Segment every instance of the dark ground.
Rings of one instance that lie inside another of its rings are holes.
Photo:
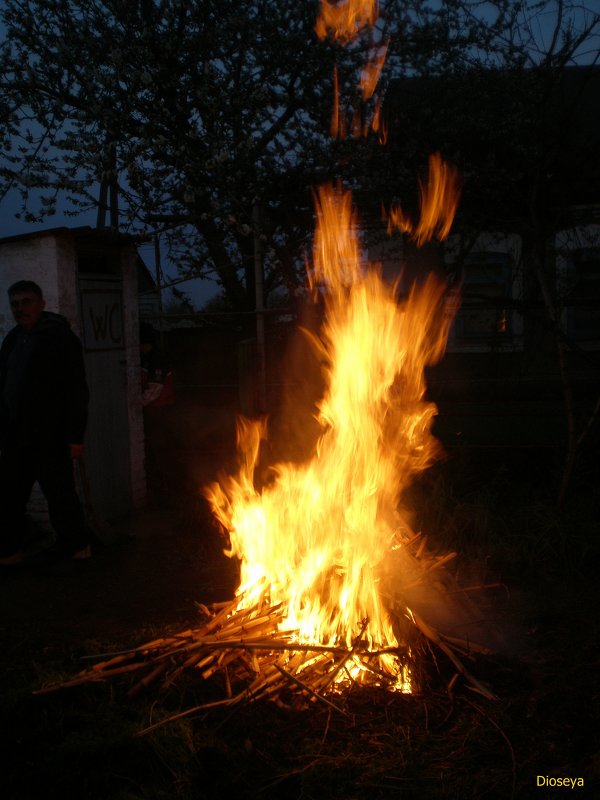
[[[235,566],[221,554],[218,534],[202,501],[189,495],[163,497],[161,501],[117,528],[112,543],[97,547],[90,563],[74,564],[65,569],[31,568],[0,576],[0,620],[2,683],[2,798],[20,800],[72,797],[117,800],[216,798],[290,798],[308,800],[327,798],[535,798],[540,800],[567,797],[589,800],[599,797],[600,749],[598,722],[600,680],[598,634],[599,585],[593,560],[578,557],[567,565],[559,549],[543,560],[543,569],[528,563],[486,565],[484,580],[502,581],[507,587],[490,590],[487,603],[490,622],[506,636],[504,652],[469,666],[500,697],[497,702],[486,701],[466,688],[461,678],[447,691],[454,673],[441,652],[422,653],[422,689],[414,696],[393,695],[378,690],[358,689],[338,701],[343,714],[317,703],[307,711],[293,712],[265,702],[201,713],[140,737],[136,734],[151,722],[209,699],[214,687],[200,686],[189,675],[167,692],[154,688],[134,699],[126,698],[127,682],[87,686],[38,697],[31,693],[49,681],[73,676],[85,663],[81,657],[126,648],[164,634],[185,629],[197,619],[196,603],[230,599],[235,583]],[[584,788],[537,787],[537,776],[584,778]]]

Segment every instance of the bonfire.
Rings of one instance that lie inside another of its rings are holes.
[[[430,431],[437,407],[426,399],[425,368],[442,357],[455,303],[440,280],[429,276],[399,302],[396,285],[385,284],[376,265],[362,263],[350,193],[329,185],[317,193],[317,227],[309,281],[313,291],[323,295],[327,317],[319,338],[310,337],[325,364],[327,389],[319,405],[320,435],[308,462],[274,464],[271,479],[259,492],[253,480],[262,441],[267,435],[267,420],[238,420],[239,471],[207,487],[204,492],[228,538],[227,556],[239,559],[241,578],[234,600],[200,610],[206,619],[196,628],[150,642],[96,663],[73,679],[42,691],[138,672],[144,673],[131,690],[133,694],[159,680],[170,684],[183,670],[194,669],[204,679],[219,674],[224,688],[224,698],[204,707],[266,697],[281,701],[293,688],[293,706],[315,699],[331,704],[331,694],[358,683],[368,683],[407,693],[414,690],[411,668],[420,637],[441,649],[475,690],[489,698],[494,696],[463,666],[463,656],[487,651],[469,632],[477,629],[477,615],[467,601],[459,602],[447,565],[457,554],[433,554],[427,550],[425,537],[412,531],[400,498],[413,479],[437,459],[441,447]],[[437,629],[438,620],[453,618],[452,634]],[[464,637],[455,635],[462,625]]]
[[[318,404],[319,436],[307,461],[272,464],[269,479],[259,488],[254,480],[262,442],[268,435],[267,419],[239,419],[237,435],[239,469],[205,488],[204,493],[227,538],[226,554],[240,562],[240,582],[233,600],[201,609],[203,619],[197,627],[103,658],[71,680],[41,691],[138,673],[130,692],[134,694],[155,682],[172,683],[184,671],[221,681],[223,697],[200,708],[265,698],[296,707],[317,701],[335,706],[338,693],[364,683],[399,692],[417,691],[414,661],[423,641],[441,650],[473,689],[489,699],[494,695],[464,667],[465,658],[488,650],[477,641],[478,613],[456,586],[447,565],[457,555],[430,552],[425,537],[410,528],[410,509],[404,507],[406,492],[416,477],[436,461],[442,448],[430,431],[437,409],[426,397],[425,368],[442,358],[457,301],[442,280],[431,275],[401,292],[399,282],[390,285],[383,280],[379,266],[364,261],[351,195],[339,186],[327,185],[315,192],[317,226],[307,288],[324,303],[324,323],[318,336],[307,334],[323,365],[326,389]],[[457,173],[436,154],[430,160],[429,178],[421,187],[421,212],[415,222],[395,208],[389,213],[390,228],[399,227],[419,245],[434,237],[447,237],[458,202]],[[353,16],[348,23],[352,29],[360,17]]]

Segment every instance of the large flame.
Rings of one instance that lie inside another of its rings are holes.
[[[378,0],[343,0],[337,3],[332,3],[327,0],[321,0],[321,6],[320,13],[315,26],[316,35],[323,40],[328,35],[344,44],[350,41],[364,28],[374,24],[378,16]]]
[[[320,189],[315,200],[318,220],[310,279],[313,290],[324,296],[326,319],[319,340],[315,340],[326,369],[327,389],[319,404],[320,435],[312,458],[306,463],[280,463],[274,469],[274,480],[259,491],[253,483],[261,439],[266,435],[266,422],[242,420],[238,426],[239,472],[206,489],[216,516],[229,532],[231,545],[228,554],[241,560],[241,581],[237,593],[240,608],[261,604],[283,604],[284,629],[296,631],[301,640],[328,645],[351,645],[359,635],[372,648],[396,647],[398,643],[380,585],[389,557],[403,544],[402,521],[397,510],[400,495],[416,475],[431,464],[440,448],[429,430],[437,408],[425,399],[424,368],[442,356],[451,319],[445,308],[443,283],[430,277],[412,289],[402,303],[398,303],[396,287],[384,283],[375,265],[362,264],[350,194],[332,186]],[[399,671],[389,656],[381,656],[383,669]]]

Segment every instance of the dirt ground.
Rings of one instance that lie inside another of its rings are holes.
[[[231,597],[234,570],[227,558],[219,556],[213,530],[199,530],[194,534],[186,530],[177,512],[148,509],[115,526],[112,532],[116,539],[108,544],[96,543],[90,561],[55,564],[41,563],[5,573],[0,580],[0,628],[4,636],[18,637],[39,636],[51,642],[60,639],[117,638],[127,630],[181,620],[184,624],[195,612],[195,601],[209,602]]]

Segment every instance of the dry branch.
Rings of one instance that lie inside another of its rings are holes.
[[[355,684],[354,667],[358,666],[362,682],[367,680],[393,689],[398,679],[387,671],[380,660],[382,656],[396,655],[399,677],[409,657],[408,643],[400,647],[369,648],[366,638],[368,620],[364,621],[351,647],[295,641],[296,631],[282,630],[285,611],[281,604],[272,606],[263,598],[252,607],[243,607],[239,599],[209,607],[197,604],[204,618],[199,626],[125,650],[98,655],[101,660],[82,671],[72,679],[42,687],[35,694],[42,694],[87,683],[107,681],[130,675],[139,675],[127,694],[132,697],[160,681],[163,687],[171,686],[185,671],[204,680],[220,678],[226,698],[196,706],[169,719],[178,719],[191,713],[260,698],[270,698],[281,704],[289,704],[287,697],[291,694],[294,707],[316,700],[345,713],[327,697],[338,682],[348,685]],[[469,656],[473,653],[488,654],[489,650],[475,643],[444,635],[408,606],[400,595],[389,599],[388,609],[396,609],[396,618],[411,626],[416,637],[420,636],[443,652],[474,690],[489,700],[496,697],[466,669],[458,654]],[[411,584],[435,570],[445,576],[444,566],[456,555],[434,556],[425,551],[426,537],[417,534],[405,540],[405,559],[409,560]],[[148,727],[146,733],[169,720]]]

